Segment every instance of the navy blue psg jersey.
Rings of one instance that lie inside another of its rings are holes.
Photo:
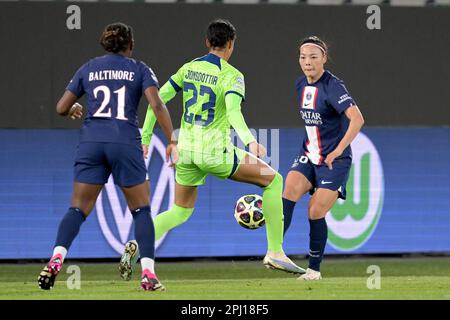
[[[154,86],[158,87],[158,81],[152,70],[142,62],[116,54],[107,54],[92,59],[82,66],[76,73],[66,88],[78,97],[86,93],[87,103],[87,113],[81,131],[80,142],[105,142],[135,144],[140,144],[140,135],[138,126],[137,111],[139,102],[144,91],[149,87]]]
[[[301,116],[305,123],[306,134],[302,146],[302,151],[310,160],[314,164],[321,165],[328,154],[336,148],[346,132],[349,124],[349,120],[345,114],[344,111],[355,103],[345,87],[343,82],[328,71],[325,71],[319,80],[312,84],[308,84],[305,76],[300,77],[296,82],[296,87],[298,95]],[[349,145],[340,157],[351,157],[351,149]]]

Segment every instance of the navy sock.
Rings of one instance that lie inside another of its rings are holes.
[[[283,206],[284,224],[284,233],[285,235],[291,223],[292,218],[295,205],[296,205],[296,202],[283,198],[282,197],[283,202]]]
[[[55,247],[58,246],[62,246],[68,250],[70,247],[73,241],[79,232],[81,225],[85,221],[86,217],[84,213],[78,208],[71,207],[60,222],[56,239],[55,243]]]
[[[309,268],[316,271],[320,271],[320,264],[322,260],[326,243],[327,241],[328,231],[326,221],[324,217],[320,219],[314,220],[309,219],[310,229],[310,241],[309,264]]]
[[[131,212],[133,216],[135,228],[135,236],[139,247],[140,257],[142,258],[146,257],[147,258],[154,259],[154,255],[155,249],[154,245],[155,241],[155,234],[153,221],[150,212],[150,206],[139,208],[132,211]]]

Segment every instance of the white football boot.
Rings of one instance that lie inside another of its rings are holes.
[[[321,273],[312,269],[308,268],[306,269],[306,273],[297,278],[299,279],[297,280],[304,281],[309,281],[320,280],[322,279],[321,274]]]
[[[284,252],[276,252],[268,251],[263,261],[264,267],[271,269],[284,271],[289,273],[298,274],[304,274],[306,271],[302,268],[298,266],[287,257]]]

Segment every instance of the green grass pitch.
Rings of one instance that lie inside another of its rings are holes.
[[[229,299],[234,300],[281,299],[285,300],[292,299],[450,299],[450,257],[390,258],[358,258],[326,258],[322,267],[323,280],[316,282],[302,282],[297,280],[295,276],[285,273],[264,268],[260,260],[245,261],[217,261],[157,262],[157,273],[161,281],[168,289],[164,292],[144,292],[139,289],[139,267],[134,273],[131,281],[126,282],[119,278],[116,263],[80,263],[72,260],[68,260],[58,278],[54,288],[49,291],[40,290],[37,285],[37,277],[44,264],[0,264],[0,299],[123,299],[212,300]],[[81,272],[81,289],[68,289],[67,280],[71,275],[66,271],[70,265],[79,265]],[[381,289],[371,289],[367,287],[368,278],[373,274],[366,273],[369,265],[378,265],[381,271]],[[306,266],[306,260],[294,260],[301,266]]]

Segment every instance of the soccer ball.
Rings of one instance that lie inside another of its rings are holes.
[[[250,195],[245,195],[240,198],[236,203],[234,216],[239,225],[247,229],[256,229],[261,227],[265,224],[265,220],[262,209],[262,197],[256,194]]]

